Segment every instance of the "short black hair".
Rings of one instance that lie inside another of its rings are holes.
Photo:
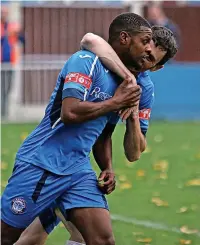
[[[151,29],[151,27],[148,21],[139,15],[132,13],[126,12],[128,13],[123,13],[117,16],[111,23],[109,29],[109,42],[110,44],[113,40],[117,39],[121,31],[128,31],[134,33],[135,33],[139,32],[141,27],[146,27],[150,29]]]
[[[167,52],[163,58],[157,65],[163,65],[170,59],[174,57],[178,50],[178,46],[175,38],[172,31],[165,27],[161,26],[152,26],[152,39],[154,42],[156,47],[159,46],[165,51],[167,51]]]

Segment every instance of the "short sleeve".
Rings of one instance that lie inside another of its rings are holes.
[[[154,100],[154,86],[148,74],[144,76],[143,76],[139,79],[145,79],[145,81],[141,81],[137,84],[141,85],[142,91],[142,93],[139,106],[139,113],[140,127],[143,134],[146,135],[149,125],[150,115],[151,117],[151,112]]]
[[[98,74],[99,67],[97,66],[100,64],[97,64],[98,58],[96,55],[88,51],[79,51],[70,57],[70,58],[66,63],[64,67],[61,72],[61,75],[64,81],[62,96],[62,100],[68,97],[72,97],[77,98],[83,101],[85,101],[86,100],[91,88],[93,81]]]

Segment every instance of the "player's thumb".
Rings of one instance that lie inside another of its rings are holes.
[[[106,176],[106,173],[105,172],[101,172],[99,176],[98,181],[99,182],[103,181]]]

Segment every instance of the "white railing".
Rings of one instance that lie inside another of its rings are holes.
[[[4,74],[4,80],[1,81],[1,88],[5,89],[4,88],[5,83],[8,84],[10,78],[6,75],[9,70],[13,69],[12,83],[11,90],[8,99],[8,116],[3,120],[10,121],[17,121],[21,122],[28,121],[38,121],[43,117],[45,108],[49,100],[51,94],[54,88],[56,83],[57,77],[66,60],[63,59],[55,60],[50,55],[48,60],[42,59],[26,59],[20,64],[14,68],[9,65],[1,65],[1,74]]]

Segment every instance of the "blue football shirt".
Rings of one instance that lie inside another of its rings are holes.
[[[96,55],[88,51],[81,50],[71,56],[59,74],[55,88],[52,94],[43,119],[33,132],[29,135],[20,148],[16,156],[17,159],[30,163],[59,175],[66,175],[74,173],[84,169],[91,169],[89,155],[92,147],[107,123],[117,124],[119,118],[117,114],[112,112],[93,120],[78,124],[63,124],[60,118],[62,99],[69,97],[73,97],[85,101],[98,102],[106,100],[112,97],[118,85],[117,77],[103,66]],[[152,101],[152,84],[148,75],[144,73],[139,76],[138,81],[142,88],[143,94],[141,98],[140,109],[140,119],[142,132],[146,133],[148,127],[149,111]]]

